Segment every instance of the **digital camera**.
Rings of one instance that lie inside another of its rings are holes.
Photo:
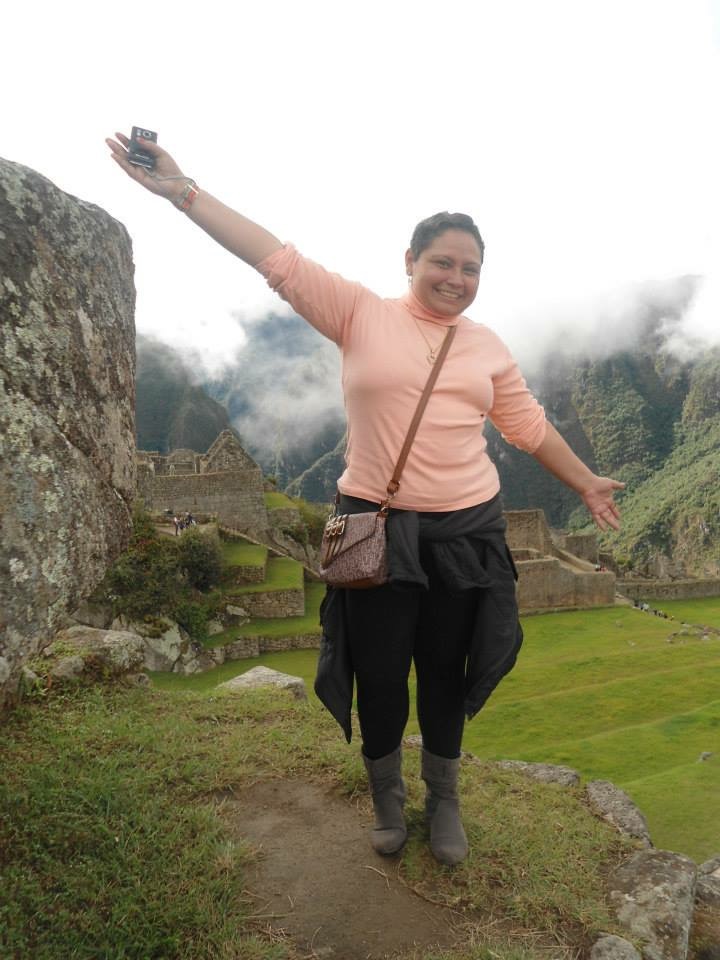
[[[133,126],[128,151],[128,161],[134,165],[141,166],[152,171],[155,165],[155,158],[149,153],[141,148],[137,141],[138,137],[153,142],[157,142],[157,133],[147,129]]]

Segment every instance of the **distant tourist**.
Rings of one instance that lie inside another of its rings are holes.
[[[457,786],[464,721],[476,714],[514,664],[522,639],[516,600],[515,569],[506,541],[498,474],[487,453],[484,425],[489,418],[510,442],[532,454],[536,460],[578,494],[600,530],[619,529],[619,512],[612,495],[624,485],[593,473],[570,449],[532,396],[508,348],[494,332],[462,315],[476,297],[485,247],[474,220],[462,213],[438,213],[418,223],[402,260],[409,287],[400,299],[386,299],[321,267],[198,187],[165,150],[148,141],[141,146],[156,159],[154,172],[129,163],[126,135],[107,142],[114,160],[137,184],[168,200],[226,249],[259,271],[290,306],[341,349],[348,432],[347,466],[338,483],[340,513],[377,511],[381,503],[392,498],[388,527],[389,584],[363,590],[329,588],[322,609],[323,638],[315,690],[350,738],[354,680],[364,760],[371,786],[376,821],[371,843],[380,854],[395,854],[408,836],[403,813],[406,792],[401,770],[401,745],[409,710],[408,677],[414,660],[417,678],[417,711],[423,742],[421,766],[427,789],[425,810],[433,855],[451,866],[463,860],[469,849],[460,816]],[[388,485],[420,395],[451,326],[457,332],[414,441],[398,491]],[[370,255],[384,231],[382,207],[376,212],[377,234],[366,238]],[[445,180],[452,183],[452,156],[449,150]]]
[[[176,515],[174,516],[173,517],[173,521],[175,529],[175,536],[179,535],[180,529],[180,521],[177,515]]]

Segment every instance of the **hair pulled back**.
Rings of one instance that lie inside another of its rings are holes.
[[[410,244],[410,248],[413,259],[417,260],[423,251],[432,243],[434,239],[450,229],[461,230],[471,235],[478,244],[482,261],[484,257],[484,244],[478,228],[470,216],[462,213],[451,213],[444,211],[433,215],[419,222],[413,232]]]

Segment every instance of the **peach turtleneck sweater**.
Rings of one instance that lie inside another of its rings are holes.
[[[530,392],[506,345],[490,329],[463,316],[448,318],[429,312],[411,292],[398,299],[383,299],[358,283],[348,281],[302,256],[290,243],[256,265],[274,290],[316,329],[338,345],[342,354],[342,382],[348,423],[347,466],[337,484],[342,493],[376,502],[382,500],[412,417],[431,368],[427,360],[428,344],[439,347],[448,325],[457,324],[458,330],[414,440],[393,506],[402,509],[434,512],[460,509],[485,502],[499,493],[499,474],[487,453],[483,427],[488,416],[507,441],[532,453],[545,438],[545,413]]]

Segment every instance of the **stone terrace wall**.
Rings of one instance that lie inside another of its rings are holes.
[[[518,602],[521,613],[557,608],[569,608],[613,605],[615,593],[615,576],[610,572],[581,572],[569,568],[552,556],[536,560],[520,561],[516,563],[519,575],[518,586]]]
[[[557,537],[560,546],[570,553],[577,557],[593,564],[599,563],[599,553],[598,540],[596,534],[562,534]]]
[[[135,488],[134,429],[135,355],[133,264],[130,241],[124,227],[98,208],[61,192],[48,180],[29,169],[0,158],[0,707],[14,698],[23,661],[41,649],[59,627],[67,611],[78,606],[103,576],[108,564],[127,546],[131,527],[131,506]]]
[[[209,514],[217,517],[219,524],[239,531],[248,530],[265,530],[268,526],[267,512],[264,499],[262,473],[259,467],[253,467],[246,470],[231,470],[213,473],[193,474],[181,476],[152,476],[148,474],[141,481],[139,493],[147,508],[157,513],[169,508],[174,511]]]
[[[618,581],[618,592],[627,597],[634,600],[644,600],[648,598],[659,599],[695,599],[720,597],[720,579],[686,579],[682,580],[630,580]]]
[[[505,511],[504,515],[507,521],[506,539],[511,551],[517,548],[533,549],[538,551],[541,556],[552,556],[552,541],[543,510],[532,510]]]

